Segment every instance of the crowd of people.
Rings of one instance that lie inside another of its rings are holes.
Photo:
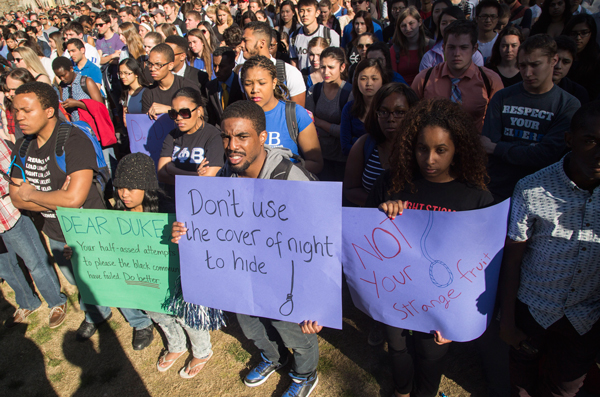
[[[57,207],[149,212],[175,212],[175,175],[343,182],[343,197],[338,198],[344,206],[378,208],[392,219],[408,208],[468,212],[512,198],[495,313],[485,333],[476,340],[491,396],[575,396],[596,364],[600,347],[600,236],[600,100],[600,13],[592,14],[580,0],[372,0],[274,0],[87,1],[6,13],[0,19],[0,174],[0,275],[14,291],[18,308],[5,327],[22,323],[46,301],[50,328],[60,327],[69,312],[53,262],[68,282],[77,286],[71,256],[55,212]],[[261,361],[244,376],[245,386],[257,387],[290,362],[291,384],[282,395],[308,397],[317,386],[319,353],[317,334],[323,327],[310,318],[300,324],[237,314],[243,333],[261,351]],[[209,333],[227,325],[222,311],[185,302],[180,294],[173,298],[171,315],[130,308],[118,308],[133,329],[132,348],[141,351],[153,342],[155,325],[161,328],[168,343],[156,364],[157,371],[166,372],[191,348],[191,360],[178,373],[184,379],[194,378],[213,356]],[[395,396],[437,396],[450,343],[439,330],[425,333],[372,322],[365,344],[389,344]],[[170,118],[176,127],[165,137],[157,163],[144,153],[129,153],[127,114]],[[112,315],[112,309],[79,301],[85,316],[77,332],[77,340],[88,340]],[[177,221],[171,228],[175,244],[187,230]]]

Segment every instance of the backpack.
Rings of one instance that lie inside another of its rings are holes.
[[[287,76],[285,68],[285,63],[284,61],[280,59],[276,59],[277,80],[283,84],[283,85],[287,85]]]
[[[491,97],[491,85],[489,79],[481,67],[477,66],[482,76],[483,81],[485,86],[487,95],[489,100]],[[432,67],[427,70],[423,83],[423,93],[432,72],[433,67]]]
[[[55,151],[55,162],[59,169],[66,175],[66,164],[65,145],[73,127],[81,129],[91,141],[94,147],[96,154],[96,160],[99,171],[93,181],[93,183],[97,188],[102,200],[105,196],[104,193],[111,178],[109,169],[106,163],[100,144],[96,138],[95,134],[87,123],[81,121],[77,121],[72,123],[68,122],[62,122],[59,126],[56,140]],[[25,165],[28,151],[30,143],[34,138],[29,139],[25,138],[22,142],[18,152],[22,164]]]
[[[341,89],[340,97],[339,99],[339,103],[340,113],[343,109],[343,108],[348,101],[350,95],[352,91],[352,84],[345,84]],[[323,83],[316,83],[312,94],[315,105],[316,106],[320,97],[321,93],[323,90]]]
[[[300,163],[295,164],[287,158],[282,159],[282,160],[275,168],[272,172],[269,179],[283,180],[287,180],[292,169],[294,165],[298,167],[305,175],[310,181],[318,181],[318,178],[312,173],[304,168],[304,162],[302,158],[294,154],[291,156]]]
[[[298,144],[297,140],[299,135],[299,129],[297,121],[296,108],[296,103],[294,102],[286,101],[285,106],[285,114],[288,131],[290,136],[295,143]]]

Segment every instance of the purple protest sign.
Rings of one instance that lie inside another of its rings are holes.
[[[149,155],[157,165],[164,140],[169,132],[175,128],[174,121],[170,119],[167,114],[160,115],[157,120],[152,120],[145,114],[126,114],[127,129],[130,143],[130,152],[135,153],[139,152]]]
[[[341,183],[287,181],[238,178],[212,178],[188,176],[176,176],[176,206],[177,220],[186,224],[188,232],[179,242],[181,276],[184,299],[193,303],[233,312],[299,323],[305,320],[316,320],[320,325],[342,329],[341,282]]]
[[[483,333],[492,317],[505,238],[510,201],[506,201],[497,205],[475,211],[450,212],[406,210],[392,221],[377,209],[343,208],[343,242],[344,270],[354,303],[361,310],[376,320],[396,327],[424,332],[440,331],[444,338],[456,341],[467,341],[475,339]]]

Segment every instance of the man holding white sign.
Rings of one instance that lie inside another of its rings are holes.
[[[221,131],[227,162],[216,176],[229,177],[309,181],[314,179],[308,171],[289,160],[286,149],[265,147],[267,136],[265,115],[259,105],[249,101],[239,101],[226,108],[222,116]],[[297,396],[308,397],[319,381],[316,372],[319,356],[317,334],[322,328],[317,322],[305,321],[300,324],[263,318],[241,314],[237,314],[238,321],[246,337],[254,342],[261,351],[262,361],[245,376],[244,383],[251,388],[263,384],[273,373],[287,364],[289,357],[281,356],[280,352],[286,350],[268,338],[265,323],[277,330],[286,348],[293,349],[293,361],[291,375],[293,383],[283,395],[287,397]],[[183,223],[175,222],[172,231],[173,242],[178,243],[182,236],[186,235],[187,230]]]

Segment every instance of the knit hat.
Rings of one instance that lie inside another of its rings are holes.
[[[118,164],[115,173],[113,184],[116,188],[121,188],[147,190],[155,190],[159,189],[155,164],[151,157],[142,153],[131,153],[122,158]]]

